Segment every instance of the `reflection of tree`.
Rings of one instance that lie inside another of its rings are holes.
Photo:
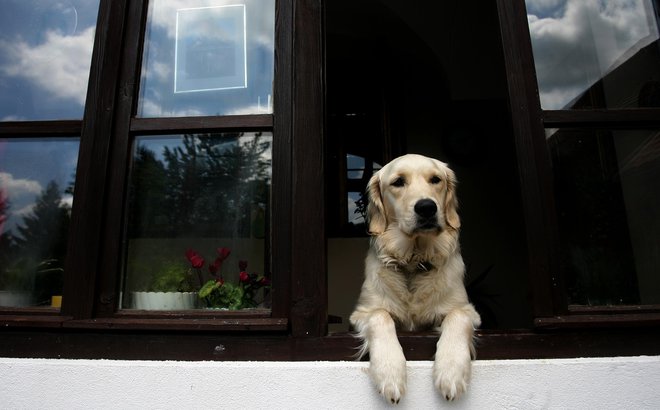
[[[17,226],[18,235],[16,237],[17,244],[24,249],[30,249],[36,259],[41,260],[61,257],[65,254],[67,229],[70,216],[70,208],[63,205],[59,186],[55,181],[51,181],[37,200],[33,211],[23,218],[23,224]]]
[[[8,198],[4,191],[0,190],[0,266],[1,268],[0,275],[5,275],[5,270],[12,264],[14,257],[12,256],[16,254],[16,242],[11,231],[6,231],[3,229],[8,218],[7,216],[10,206]],[[3,282],[1,279],[0,284]]]
[[[271,144],[258,133],[250,139],[241,133],[221,134],[183,135],[182,146],[163,148],[164,162],[157,160],[155,153],[143,147],[138,147],[132,175],[131,208],[129,226],[131,237],[186,236],[249,236],[253,213],[263,212],[267,203],[270,160],[263,155]]]
[[[34,290],[36,299],[39,303],[47,301],[51,295],[60,294],[62,285],[63,260],[66,252],[68,227],[70,219],[70,207],[63,203],[59,187],[55,181],[51,181],[36,200],[35,205],[31,213],[23,217],[22,223],[16,226],[17,233],[3,232],[0,238],[0,257],[2,281],[1,287],[11,289]],[[0,206],[0,212],[1,218],[6,218],[8,206],[5,200]]]

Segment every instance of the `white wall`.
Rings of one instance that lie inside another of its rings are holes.
[[[154,409],[357,409],[390,408],[375,392],[368,379],[366,362],[170,362],[15,359],[0,358],[0,408],[5,409]],[[459,401],[448,403],[441,399],[431,385],[431,361],[409,362],[409,391],[397,408],[407,409],[445,408],[450,409],[660,409],[660,356],[652,357],[543,360],[476,361],[469,393]]]

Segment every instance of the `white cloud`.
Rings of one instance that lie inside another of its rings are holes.
[[[33,202],[28,204],[17,210],[10,212],[11,217],[21,217],[21,218],[31,214],[33,211],[36,205],[37,204]]]
[[[187,0],[172,0],[162,1],[155,0],[150,9],[150,22],[155,26],[166,30],[166,35],[170,38],[175,38],[176,34],[176,19],[177,11],[187,9],[236,5],[242,3],[235,0],[199,0],[195,1]],[[266,2],[262,0],[252,1],[249,0],[245,2],[246,6],[246,12],[253,21],[253,27],[265,27],[272,26],[273,14],[274,6],[272,1]],[[266,37],[262,36],[257,39],[257,43],[264,43],[272,47],[273,41],[271,37]],[[200,17],[205,16],[202,13]]]
[[[12,42],[6,41],[0,41],[0,52],[6,55],[6,62],[4,66],[0,66],[0,72],[7,76],[24,78],[30,81],[46,93],[46,96],[76,102],[82,106],[85,102],[94,37],[95,27],[89,27],[76,35],[68,36],[56,31],[47,31],[43,42],[36,45],[31,45],[19,38]]]
[[[60,206],[63,207],[68,208],[70,209],[72,207],[73,203],[73,196],[69,194],[64,194],[60,202]]]
[[[139,108],[139,116],[144,117],[175,117],[198,116],[205,114],[199,110],[191,108],[192,109],[172,110],[164,109],[158,102],[144,97]]]
[[[547,109],[562,108],[613,69],[642,47],[647,45],[658,38],[657,27],[653,18],[653,9],[649,0],[627,0],[611,1],[589,0],[528,0],[528,23],[534,49],[534,54],[543,107]]]
[[[0,189],[4,190],[10,201],[22,196],[30,194],[33,195],[38,195],[43,189],[41,185],[38,181],[27,179],[15,179],[12,174],[5,172],[0,172]]]
[[[10,230],[14,227],[18,218],[23,217],[31,213],[35,205],[34,197],[42,192],[42,186],[38,181],[20,178],[15,178],[12,174],[5,172],[0,172],[0,190],[9,200],[10,208],[7,216],[9,217],[3,229]]]

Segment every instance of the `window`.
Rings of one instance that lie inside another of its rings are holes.
[[[272,147],[272,136],[260,133],[187,134],[182,136],[153,136],[135,138],[127,226],[123,308],[179,310],[202,308],[234,309],[268,307],[267,292],[270,285],[267,232],[267,218],[269,213]],[[161,293],[173,293],[172,297],[188,299],[188,303],[177,306],[150,302],[151,298],[166,297]]]
[[[600,3],[606,17],[581,2],[544,2],[501,0],[471,4],[425,1],[414,7],[401,1],[241,0],[197,0],[184,3],[167,0],[101,0],[92,10],[70,0],[65,7],[38,0],[6,3],[0,30],[0,104],[1,268],[18,254],[19,232],[35,220],[52,219],[48,231],[60,265],[38,265],[46,256],[36,256],[30,270],[30,301],[0,305],[0,353],[22,357],[48,357],[204,360],[347,360],[358,345],[345,320],[358,294],[367,242],[360,212],[362,187],[371,172],[402,152],[419,152],[447,160],[458,174],[467,288],[484,321],[477,353],[481,359],[659,354],[657,252],[649,235],[657,231],[657,196],[650,187],[657,170],[656,137],[660,122],[654,103],[656,2]],[[590,17],[584,40],[557,50],[563,64],[553,68],[536,22],[565,27],[577,14]],[[426,360],[434,354],[436,335],[401,333],[400,339],[408,359]],[[48,83],[28,60],[69,48],[82,58],[48,59],[49,74],[74,72],[85,88],[52,74]],[[166,290],[179,296],[167,302],[148,302],[143,294]],[[629,18],[622,32],[608,33],[606,24],[622,14]],[[551,77],[568,66],[575,67],[576,78]],[[49,248],[34,239],[31,251]],[[82,76],[77,65],[85,60],[88,74]],[[3,288],[12,275],[3,275]]]
[[[0,136],[0,307],[19,307],[60,308],[63,288],[64,265],[73,198],[82,119],[85,105],[98,8],[98,2],[69,2],[65,3],[8,1],[3,3],[0,36],[0,119],[7,127]]]
[[[527,203],[541,219],[529,229],[531,259],[537,271],[534,287],[536,325],[552,327],[578,323],[582,326],[612,326],[616,323],[651,323],[658,318],[656,312],[658,288],[648,267],[659,257],[649,244],[648,233],[657,231],[656,199],[651,186],[657,163],[654,145],[658,114],[653,101],[653,84],[658,74],[657,57],[658,26],[656,2],[641,0],[624,3],[561,1],[552,4],[526,0],[526,15],[531,43],[527,56],[536,68],[519,95],[542,122],[543,129],[518,123],[519,132],[528,132],[529,140],[523,143],[536,162],[536,174],[526,177],[543,189],[528,198]],[[529,91],[538,87],[538,100]],[[545,251],[538,247],[543,241],[546,245]]]

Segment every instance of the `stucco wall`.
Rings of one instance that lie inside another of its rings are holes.
[[[50,408],[87,409],[127,409],[131,408],[184,409],[356,409],[391,408],[374,391],[366,374],[367,362],[168,362],[12,359],[0,358],[0,407],[4,409]],[[650,357],[549,360],[475,361],[472,384],[467,395],[457,402],[447,403],[434,391],[431,381],[431,362],[409,362],[409,392],[397,408],[404,409],[447,408],[460,409],[546,409],[550,408],[599,409],[660,409],[660,357]]]

